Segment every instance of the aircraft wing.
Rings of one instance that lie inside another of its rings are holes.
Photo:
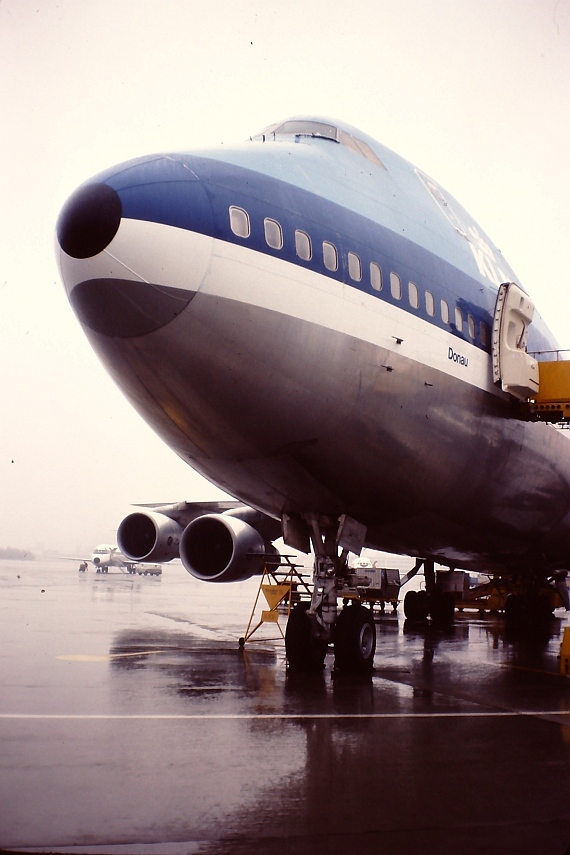
[[[206,514],[221,513],[239,508],[247,508],[244,504],[237,501],[230,500],[226,501],[194,502],[135,504],[132,507],[144,508],[163,515],[173,520],[183,527],[187,525],[195,519]]]
[[[177,521],[188,519],[189,522],[204,514],[222,514],[235,508],[245,508],[244,502],[237,502],[231,499],[220,502],[162,502],[134,503],[133,508],[148,508],[149,511],[155,511]]]

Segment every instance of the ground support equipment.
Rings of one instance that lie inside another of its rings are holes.
[[[338,595],[344,601],[357,600],[373,609],[377,606],[383,614],[387,605],[392,606],[394,612],[398,609],[401,582],[399,569],[383,568],[372,566],[363,568],[358,568],[364,575],[349,574],[345,588],[338,591]]]
[[[289,619],[292,607],[300,603],[305,603],[308,607],[311,597],[311,590],[304,574],[300,572],[300,566],[291,561],[294,556],[280,555],[280,564],[274,564],[275,556],[271,555],[271,563],[266,564],[260,582],[248,624],[245,633],[239,640],[239,644],[242,648],[262,626],[267,623],[273,624],[281,634],[275,638],[269,639],[265,637],[255,640],[285,640],[285,635],[279,623],[281,617]],[[263,608],[263,597],[268,608]]]

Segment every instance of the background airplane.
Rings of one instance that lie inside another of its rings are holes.
[[[133,561],[123,554],[118,547],[108,544],[101,544],[94,548],[93,552],[90,558],[80,559],[79,571],[84,572],[88,569],[88,565],[92,564],[97,573],[108,573],[110,568],[114,567],[131,574],[137,573],[140,575],[161,575],[162,571],[161,565],[157,563],[144,563]]]
[[[356,128],[319,117],[296,117],[270,126],[244,144],[194,152],[153,155],[116,166],[85,183],[65,204],[57,224],[58,261],[69,299],[93,347],[134,406],[178,455],[240,502],[226,509],[183,503],[134,511],[118,527],[118,546],[132,559],[166,561],[178,556],[195,577],[216,582],[246,579],[279,559],[272,542],[282,535],[285,545],[314,554],[313,599],[294,610],[287,626],[287,656],[295,667],[320,667],[332,642],[338,668],[365,670],[372,666],[376,642],[372,612],[357,603],[339,611],[338,599],[347,581],[348,555],[365,547],[415,557],[426,577],[426,598],[408,603],[409,617],[450,619],[454,602],[435,575],[435,565],[520,578],[521,591],[510,598],[509,613],[539,616],[548,610],[543,584],[562,588],[570,557],[570,447],[566,433],[534,419],[528,404],[539,393],[539,365],[556,357],[557,344],[498,248],[459,203],[433,179]]]

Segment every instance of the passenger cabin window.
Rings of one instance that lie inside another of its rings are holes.
[[[348,252],[348,265],[349,275],[352,280],[357,281],[361,281],[362,277],[362,269],[361,262],[359,256],[352,252]]]
[[[308,261],[312,258],[312,249],[311,240],[308,234],[301,230],[295,230],[295,245],[297,256],[303,260]]]
[[[463,331],[463,315],[461,310],[457,305],[455,308],[455,325],[458,331],[461,332]]]
[[[235,235],[242,238],[248,238],[251,232],[249,216],[245,210],[238,207],[232,206],[229,208],[230,224],[230,228]]]
[[[283,248],[283,234],[281,226],[277,221],[269,218],[265,218],[264,222],[265,238],[267,243],[271,248],[279,250]]]
[[[410,306],[415,309],[419,309],[419,295],[418,288],[411,280],[408,284],[408,295]]]
[[[401,281],[399,275],[391,271],[390,276],[390,289],[392,297],[397,300],[401,299],[402,293]]]
[[[322,248],[323,246],[323,260],[326,268],[331,271],[336,271],[338,268],[338,256],[336,247],[331,243],[327,241],[323,241]]]
[[[380,266],[374,262],[370,262],[370,278],[371,286],[374,290],[381,291],[383,283],[382,282],[382,272]]]
[[[229,220],[232,233],[241,238],[249,238],[251,234],[251,225],[248,212],[239,206],[229,206]],[[267,246],[280,251],[284,244],[282,225],[276,219],[264,218],[264,232]],[[298,228],[294,233],[296,254],[302,261],[310,261],[314,255],[310,235]],[[488,325],[481,321],[478,325],[472,314],[467,314],[467,331],[470,338],[475,341],[478,333],[482,347],[489,347],[490,335]],[[327,270],[334,272],[338,270],[338,251],[335,245],[329,241],[322,241],[323,262]],[[334,139],[330,126],[317,127],[313,126],[310,130],[301,126],[278,129],[282,132],[326,137]],[[347,256],[349,277],[356,282],[360,282],[363,276],[362,263],[358,254],[349,250]],[[370,287],[378,292],[383,289],[382,269],[377,262],[369,262]],[[402,284],[400,276],[392,271],[389,276],[391,297],[396,300],[402,300]],[[414,282],[408,281],[408,304],[414,309],[420,309],[420,291]],[[436,302],[432,292],[427,289],[424,293],[426,315],[436,317]],[[440,317],[444,324],[450,324],[451,315],[448,301],[440,299]],[[454,307],[454,321],[457,332],[464,332],[464,314],[459,306]],[[343,131],[343,144],[354,147],[352,142],[348,142]]]

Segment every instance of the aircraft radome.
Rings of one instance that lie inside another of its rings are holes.
[[[134,407],[183,460],[238,501],[139,508],[120,523],[119,548],[135,561],[167,561],[179,555],[189,573],[209,582],[236,581],[260,573],[281,534],[287,546],[315,553],[312,601],[294,610],[287,625],[287,656],[292,667],[322,667],[328,644],[334,642],[337,667],[365,670],[372,666],[376,641],[371,611],[358,603],[338,609],[348,570],[348,554],[364,547],[413,556],[424,566],[428,595],[417,608],[434,618],[449,617],[454,605],[437,583],[433,565],[521,579],[522,594],[511,599],[511,609],[540,613],[545,603],[537,593],[545,581],[563,591],[570,554],[570,445],[565,431],[528,418],[525,403],[538,393],[539,361],[552,359],[557,344],[500,251],[460,204],[427,175],[351,125],[319,118],[299,117],[275,124],[242,144],[180,153],[154,154],[115,166],[87,181],[67,201],[57,223],[58,261],[69,299],[94,349]]]

